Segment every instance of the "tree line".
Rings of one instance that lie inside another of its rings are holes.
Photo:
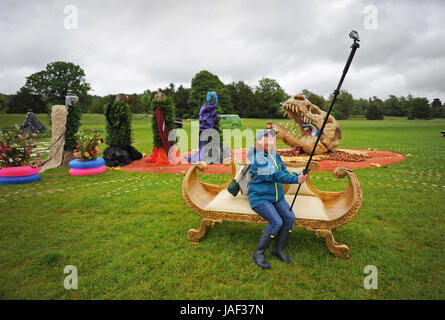
[[[290,97],[275,79],[266,78],[260,79],[254,87],[242,81],[225,84],[214,74],[205,70],[199,72],[192,78],[190,88],[182,86],[177,87],[172,82],[167,88],[149,89],[140,94],[136,93],[127,94],[132,113],[149,113],[153,111],[152,100],[154,93],[160,91],[172,98],[176,106],[176,113],[183,118],[197,118],[208,91],[216,91],[218,95],[220,108],[224,114],[237,114],[241,117],[248,118],[283,118],[279,107]],[[85,78],[85,72],[81,67],[69,62],[57,61],[47,65],[45,69],[27,77],[25,85],[15,94],[11,95],[0,94],[0,113],[25,113],[31,109],[35,113],[49,113],[51,105],[64,104],[66,95],[70,92],[80,97],[80,108],[83,113],[103,113],[104,107],[114,100],[115,94],[111,94],[103,97],[89,94],[91,87]],[[346,90],[341,90],[331,114],[337,119],[346,119],[351,115],[365,115],[367,119],[381,119],[385,116],[394,116],[424,119],[445,118],[445,105],[437,98],[430,102],[426,97],[415,97],[410,94],[406,97],[390,95],[385,101],[375,96],[366,99],[362,98],[356,99]],[[323,110],[327,111],[332,97],[332,93],[328,98],[304,88],[300,93]]]

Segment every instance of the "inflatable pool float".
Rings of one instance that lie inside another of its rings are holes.
[[[0,177],[6,177],[27,176],[34,175],[40,172],[40,167],[37,167],[33,168],[29,166],[20,166],[18,167],[5,167],[0,169]]]
[[[41,167],[22,166],[17,167],[5,167],[0,169],[0,184],[20,184],[34,182],[40,180],[40,176],[39,172]]]
[[[104,159],[99,157],[99,158],[89,161],[84,161],[74,160],[70,161],[69,165],[71,169],[70,168],[69,174],[74,176],[78,176],[93,175],[103,173],[106,171],[105,165],[105,161]]]
[[[104,173],[106,170],[105,166],[100,166],[102,167],[83,169],[79,169],[71,168],[69,172],[71,174],[69,175],[78,176],[95,175],[97,174]]]
[[[70,161],[69,165],[71,168],[80,169],[96,168],[105,165],[105,160],[102,158],[100,157],[94,160],[88,161],[86,161],[74,160]]]

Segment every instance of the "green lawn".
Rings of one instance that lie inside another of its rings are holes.
[[[445,119],[409,121],[405,118],[387,118],[382,121],[369,121],[356,116],[352,120],[339,121],[343,131],[340,148],[374,148],[410,154],[405,161],[383,168],[355,170],[363,190],[363,206],[355,219],[335,232],[336,242],[348,244],[352,257],[348,260],[336,258],[329,253],[323,240],[302,229],[295,229],[286,250],[295,262],[291,264],[284,264],[266,253],[272,269],[263,271],[250,259],[264,225],[234,222],[223,222],[210,229],[199,245],[188,243],[186,236],[187,230],[199,226],[201,218],[185,205],[181,192],[182,175],[166,174],[145,174],[112,170],[98,176],[76,177],[68,176],[68,168],[58,168],[44,172],[39,182],[23,185],[0,185],[0,299],[445,299],[445,254],[444,249],[445,217],[444,212],[445,138],[438,132],[445,129]],[[143,115],[134,115],[134,145],[140,152],[149,153],[152,147],[151,118]],[[345,189],[346,181],[334,179],[331,172],[311,173],[314,184],[320,189],[332,191]],[[77,266],[79,279],[77,290],[66,290],[63,285],[65,265]],[[364,267],[373,264],[378,268],[378,290],[364,290]],[[82,126],[104,131],[104,116],[83,115]],[[25,115],[0,115],[0,128],[22,123]],[[243,128],[264,128],[265,120],[243,119]],[[221,184],[228,176],[206,175],[204,180]],[[39,119],[49,128],[47,115],[38,115]],[[48,133],[40,139],[50,140]]]

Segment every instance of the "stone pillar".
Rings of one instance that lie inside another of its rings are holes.
[[[48,158],[44,160],[40,173],[50,169],[55,168],[61,166],[67,166],[70,161],[74,159],[73,153],[69,151],[64,151],[65,139],[66,123],[67,119],[68,111],[66,106],[62,105],[53,105],[51,115],[52,130],[52,134],[50,142],[50,152]]]

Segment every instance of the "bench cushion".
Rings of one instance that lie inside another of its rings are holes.
[[[257,214],[250,206],[248,196],[241,195],[240,193],[234,198],[225,188],[206,206],[205,210],[211,211],[247,214]],[[293,208],[296,218],[304,219],[329,220],[323,203],[321,199],[315,196],[301,195],[299,194],[296,200]],[[285,195],[286,200],[291,206],[294,196],[294,195]]]

